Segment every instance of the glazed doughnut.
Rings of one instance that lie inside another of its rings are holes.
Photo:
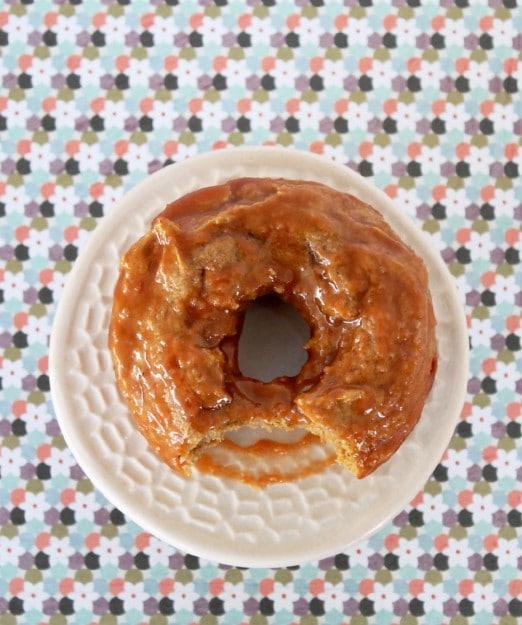
[[[360,479],[373,471],[393,454],[416,425],[433,382],[437,360],[434,316],[425,265],[399,238],[376,210],[354,197],[314,182],[264,178],[244,178],[193,192],[169,204],[153,222],[150,230],[124,254],[115,291],[109,336],[117,382],[138,427],[160,458],[172,468],[188,474],[194,461],[206,446],[220,442],[226,432],[246,425],[285,428],[301,427],[334,445],[337,461]],[[294,306],[310,326],[310,338],[305,347],[309,357],[297,375],[264,382],[241,375],[238,364],[238,340],[248,304],[264,295],[273,295]]]

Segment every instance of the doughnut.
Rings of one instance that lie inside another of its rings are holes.
[[[358,478],[366,477],[393,455],[416,425],[433,382],[437,364],[436,325],[425,266],[420,258],[397,236],[378,211],[353,196],[315,182],[267,178],[238,178],[218,186],[203,188],[173,201],[153,220],[150,230],[124,253],[114,294],[109,339],[117,384],[138,427],[157,455],[173,469],[189,475],[194,463],[204,449],[223,440],[226,432],[245,426],[270,428],[303,428],[334,446],[337,462]],[[305,346],[308,357],[298,374],[265,382],[242,375],[238,365],[238,341],[248,305],[262,296],[274,296],[295,307],[310,327],[310,337]]]

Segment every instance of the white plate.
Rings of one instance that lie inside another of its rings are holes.
[[[288,566],[332,555],[370,535],[406,506],[423,486],[440,459],[452,435],[462,407],[468,372],[468,345],[465,319],[451,276],[427,238],[388,197],[347,168],[315,155],[279,148],[261,147],[232,149],[205,154],[168,167],[152,175],[128,193],[101,222],[88,241],[75,264],[59,304],[52,331],[50,357],[51,389],[55,410],[66,441],[82,468],[109,500],[143,528],[177,548],[216,561],[238,566]],[[242,176],[265,176],[315,180],[357,196],[380,210],[399,235],[422,257],[427,265],[437,321],[439,364],[435,383],[418,425],[396,454],[368,478],[359,481],[335,464],[320,473],[292,482],[276,484],[259,491],[239,482],[196,472],[189,479],[175,473],[159,460],[139,433],[117,390],[106,339],[119,260],[124,251],[148,229],[151,220],[167,203],[195,189],[221,183]]]

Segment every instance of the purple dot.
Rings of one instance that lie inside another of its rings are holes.
[[[237,39],[235,33],[231,32],[227,32],[229,33],[225,33],[222,37],[222,43],[223,47],[228,48],[232,48],[236,43]]]
[[[1,172],[6,175],[9,175],[14,173],[16,169],[16,164],[14,160],[10,158],[7,158],[2,162],[1,167]]]
[[[12,334],[6,331],[0,334],[0,346],[1,348],[5,348],[9,347],[12,343]]]
[[[319,39],[319,44],[321,48],[328,49],[332,47],[333,46],[334,38],[332,34],[330,33],[322,33]]]
[[[69,556],[68,560],[69,564],[69,568],[73,569],[74,570],[79,570],[83,568],[84,564],[84,558],[82,554],[78,552],[77,552]]]
[[[261,81],[260,77],[256,75],[251,75],[246,78],[246,79],[245,83],[248,90],[253,91],[254,91],[260,87]]]
[[[233,132],[236,128],[236,120],[232,117],[230,116],[224,119],[223,118],[221,125],[221,129],[225,132],[229,133]]]
[[[26,375],[22,380],[22,386],[23,390],[28,391],[32,391],[36,389],[37,383],[36,378],[32,375]]]
[[[98,525],[102,526],[107,524],[110,520],[110,515],[109,511],[105,508],[102,507],[95,511],[94,516],[94,522]]]
[[[447,247],[441,252],[441,256],[446,263],[449,263],[455,260],[456,256],[455,250],[451,248]]]
[[[49,436],[56,436],[60,434],[61,432],[58,422],[56,419],[52,419],[46,423],[46,434]]]
[[[34,559],[33,555],[29,552],[26,552],[20,556],[19,557],[19,561],[18,565],[20,569],[27,570],[31,569],[34,565]]]
[[[405,511],[401,511],[393,520],[393,524],[397,527],[404,527],[408,522],[408,513]]]
[[[452,78],[450,76],[446,76],[440,80],[440,87],[441,91],[445,93],[449,93],[453,90],[454,86],[454,82]]]
[[[508,606],[507,601],[501,598],[499,599],[493,603],[493,612],[495,616],[501,617],[507,615],[508,611]]]
[[[430,38],[428,34],[424,33],[422,33],[416,37],[416,47],[421,50],[423,50],[429,47],[430,43]]]
[[[36,115],[32,115],[34,116],[29,117],[26,123],[26,126],[27,130],[35,132],[40,126],[41,121],[40,118]]]
[[[359,611],[359,605],[358,601],[354,598],[350,598],[343,602],[343,613],[347,616],[355,616]]]
[[[59,522],[60,518],[60,516],[59,512],[56,508],[52,507],[51,507],[44,512],[44,520],[47,525],[54,525]]]
[[[481,480],[482,476],[482,471],[480,466],[476,464],[475,464],[468,468],[467,473],[467,477],[470,482],[475,482],[475,483]]]
[[[383,568],[384,564],[384,558],[381,554],[377,553],[373,553],[375,554],[370,555],[368,559],[368,565],[369,569],[373,571],[377,571]]]
[[[4,614],[7,612],[8,606],[8,602],[5,598],[1,597],[0,598],[0,614]]]
[[[409,607],[408,602],[405,598],[400,598],[393,603],[393,611],[394,615],[399,616],[405,616],[408,612]]]
[[[443,513],[442,517],[442,521],[444,526],[447,527],[452,527],[456,525],[458,520],[458,516],[456,511],[454,510],[447,510]]]
[[[475,290],[468,292],[466,295],[466,304],[469,306],[476,306],[480,304],[480,292],[479,292]],[[479,390],[480,388],[480,381],[479,383]]]
[[[188,123],[186,119],[186,118],[179,116],[174,119],[173,124],[173,130],[177,132],[183,132],[187,127]]]
[[[483,560],[482,556],[480,554],[476,553],[471,555],[468,559],[468,566],[471,571],[478,571],[482,568]]]
[[[518,51],[522,50],[522,34],[519,33],[514,37],[512,41],[513,49]]]
[[[100,174],[107,176],[111,174],[113,171],[113,166],[112,162],[108,159],[104,159],[100,164],[99,166],[99,170]]]
[[[31,463],[25,463],[20,469],[20,477],[25,480],[28,480],[34,478],[36,474],[36,470],[35,466]]]
[[[329,557],[323,559],[319,561],[318,565],[319,569],[324,570],[328,570],[333,568],[334,566],[334,557]]]
[[[499,439],[503,438],[506,434],[506,424],[501,421],[498,421],[493,424],[492,423],[491,430],[492,436],[497,439]]]
[[[396,92],[402,92],[406,87],[406,80],[404,77],[400,76],[394,76],[391,82],[392,89]]]
[[[293,610],[295,615],[300,616],[305,616],[309,611],[309,605],[307,600],[303,596],[293,603]]]
[[[250,616],[254,616],[259,610],[259,601],[253,597],[249,597],[244,603],[244,609],[245,615]]]
[[[382,36],[378,33],[373,33],[369,34],[368,41],[368,47],[371,49],[377,49],[382,46]]]
[[[115,84],[115,79],[113,75],[109,74],[105,74],[100,77],[100,87],[103,89],[108,90],[113,88]]]
[[[455,173],[455,164],[450,162],[444,162],[446,163],[441,164],[440,171],[442,176],[447,178],[452,177]]]
[[[458,603],[455,599],[451,598],[449,599],[443,603],[443,611],[444,615],[452,617],[457,615],[459,610]]]
[[[358,87],[358,81],[357,77],[353,75],[349,75],[344,78],[343,82],[343,86],[345,90],[349,91],[353,91],[357,89]]]
[[[143,606],[144,614],[148,616],[151,616],[157,613],[159,609],[159,603],[155,597],[149,597],[143,602]]]
[[[61,74],[55,74],[55,75],[51,77],[51,85],[53,89],[61,89],[65,87],[66,85],[65,77]]]
[[[177,552],[169,556],[169,568],[174,570],[178,570],[182,568],[184,564],[184,557],[181,553]]]
[[[196,616],[202,616],[208,613],[209,609],[208,607],[208,603],[207,599],[203,597],[200,597],[194,601],[193,606],[193,611]]]
[[[44,614],[49,616],[55,614],[58,610],[58,600],[54,597],[48,597],[48,598],[44,600],[42,605]]]
[[[197,84],[199,89],[205,90],[209,89],[212,85],[212,77],[206,74],[199,77],[198,76]]]
[[[496,247],[498,248],[496,248],[490,252],[490,260],[497,265],[502,263],[504,260],[504,251],[500,248]]]
[[[425,553],[418,557],[418,566],[420,570],[427,571],[431,569],[433,565],[433,558],[429,553]]]
[[[481,389],[481,382],[479,378],[475,377],[472,377],[468,382],[467,389],[470,394],[477,394]]]
[[[30,33],[29,34],[27,40],[28,44],[32,47],[36,47],[42,43],[43,37],[41,32],[35,30]]]
[[[182,48],[187,46],[189,39],[187,34],[182,32],[177,32],[174,38],[174,45],[177,47]]]
[[[495,527],[499,528],[504,527],[508,524],[507,519],[507,513],[502,510],[498,510],[493,513],[492,518],[492,522]]]
[[[86,47],[90,42],[90,33],[86,31],[81,31],[83,32],[78,33],[76,37],[76,44],[81,47]]]
[[[133,48],[133,47],[137,47],[139,44],[139,34],[133,31],[128,33],[125,36],[125,42],[126,46]]]
[[[128,552],[125,553],[121,555],[120,555],[118,560],[119,566],[122,570],[129,570],[133,568],[134,564],[134,558],[132,554]]]
[[[82,217],[87,216],[89,212],[89,208],[86,202],[81,201],[74,206],[74,213],[75,217]]]
[[[466,219],[471,220],[475,220],[479,218],[480,212],[480,207],[476,204],[471,204],[466,207],[465,211],[465,215]]]
[[[279,48],[283,47],[285,43],[285,38],[283,34],[279,32],[271,35],[271,39],[270,39],[272,47]]]
[[[85,478],[85,474],[81,468],[78,464],[75,464],[71,466],[70,471],[70,478],[76,481],[78,481],[84,478]]]
[[[97,599],[93,601],[93,613],[96,615],[103,615],[107,613],[108,611],[109,606],[108,602],[105,598],[101,597],[98,597]]]
[[[17,85],[17,77],[15,74],[9,73],[3,77],[2,83],[5,88],[15,88]]]
[[[270,131],[274,133],[278,133],[283,131],[285,126],[285,124],[284,119],[280,116],[276,117],[270,121]]]
[[[325,118],[321,119],[319,123],[319,131],[324,134],[328,133],[333,131],[334,127],[333,119],[326,117]]]

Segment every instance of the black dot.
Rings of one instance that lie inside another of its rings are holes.
[[[371,600],[367,598],[362,598],[359,604],[359,609],[361,613],[361,615],[366,616],[373,616],[375,613],[374,606],[374,602]]]
[[[320,91],[324,90],[324,83],[323,78],[319,75],[317,74],[313,74],[315,75],[312,75],[309,81],[310,88],[315,91]]]
[[[514,162],[510,161],[505,164],[504,168],[504,172],[507,177],[512,178],[517,178],[518,176],[518,165]]]
[[[249,119],[244,116],[242,116],[237,119],[236,124],[238,130],[243,133],[247,133],[251,131],[251,123],[250,119]]]
[[[300,46],[300,41],[298,33],[290,32],[285,36],[285,41],[287,46],[291,48],[296,48]]]
[[[219,91],[222,91],[227,89],[227,81],[225,76],[221,74],[217,74],[213,77],[212,82],[212,84],[215,89]]]
[[[467,0],[455,0],[455,5],[459,7],[460,8],[465,8],[469,6],[469,1]]]
[[[324,601],[316,597],[315,597],[310,600],[309,607],[310,613],[314,616],[321,616],[325,614]]]
[[[480,47],[485,50],[489,50],[493,48],[493,38],[487,33],[483,33],[479,38],[478,42]]]
[[[104,215],[103,206],[100,202],[96,201],[93,201],[89,206],[89,212],[91,216],[96,217],[101,217]]]
[[[18,348],[22,349],[28,347],[27,334],[19,330],[13,334],[13,345]]]
[[[522,525],[522,514],[519,510],[513,509],[508,512],[507,517],[508,524],[512,527],[521,527]]]
[[[200,567],[200,562],[198,557],[194,555],[190,554],[186,554],[185,558],[184,559],[184,564],[187,569],[192,570],[198,570]]]
[[[113,525],[117,526],[121,526],[125,524],[126,520],[124,515],[121,511],[116,508],[113,508],[110,513],[110,520]]]
[[[19,507],[16,506],[11,509],[10,514],[10,520],[13,525],[24,525],[26,521],[25,520],[25,511]]]
[[[358,166],[358,170],[361,175],[365,177],[369,177],[373,176],[373,164],[366,160],[364,160],[360,162]]]
[[[14,435],[19,437],[24,436],[27,434],[26,423],[25,421],[19,418],[15,418],[17,419],[14,419],[11,425],[11,430]]]
[[[423,512],[417,509],[413,509],[409,512],[408,519],[410,524],[414,527],[420,527],[424,525]]]
[[[436,134],[445,134],[446,130],[445,126],[445,122],[441,119],[437,117],[433,119],[431,123],[431,127],[432,131]]]
[[[368,92],[372,90],[373,88],[373,83],[372,78],[364,74],[360,76],[358,83],[360,89],[364,92]]]
[[[275,1],[277,0],[262,0],[262,4],[265,6],[275,6]]]
[[[508,609],[510,614],[515,617],[519,617],[522,616],[522,603],[519,599],[515,598],[514,598],[509,602],[508,607]]]
[[[359,5],[362,7],[369,7],[373,5],[373,0],[359,0]]]
[[[49,47],[53,47],[57,45],[57,38],[56,33],[50,30],[48,30],[43,33],[43,38],[42,36],[43,42],[44,44]]]
[[[72,73],[66,77],[66,83],[69,88],[73,90],[76,90],[81,88],[81,83],[80,76],[76,74]]]
[[[196,31],[192,31],[189,36],[189,43],[191,47],[195,48],[202,47],[203,45],[203,38],[202,34]]]
[[[341,117],[337,117],[334,122],[334,128],[337,133],[342,134],[346,134],[349,130],[348,122],[345,118]]]
[[[431,46],[435,49],[444,49],[445,47],[445,40],[444,36],[439,33],[434,33],[431,38]]]
[[[4,30],[0,30],[0,46],[3,47],[7,46],[9,42],[8,34]]]
[[[49,555],[43,552],[44,551],[40,551],[35,554],[34,562],[37,569],[42,570],[46,570],[50,568]]]
[[[485,569],[489,571],[494,571],[498,570],[498,558],[495,554],[491,553],[487,553],[484,557],[483,560]]]
[[[334,559],[334,563],[335,567],[339,570],[348,570],[350,567],[349,560],[349,556],[345,554],[337,554]]]
[[[91,570],[96,570],[100,568],[99,557],[99,555],[98,555],[93,552],[89,552],[85,555],[84,559],[86,567]]]
[[[446,207],[443,205],[437,202],[432,207],[432,215],[435,219],[442,220],[446,219]]]
[[[473,602],[466,598],[463,598],[459,603],[459,612],[464,616],[472,616],[474,615],[474,611]]]
[[[422,176],[422,171],[420,163],[419,163],[415,161],[410,161],[407,165],[407,172],[409,176],[414,177],[418,177]]]
[[[223,600],[218,597],[213,597],[209,602],[208,607],[210,613],[216,616],[220,616],[225,613]],[[260,605],[261,609],[261,604],[263,600],[261,600]]]
[[[456,165],[456,175],[462,178],[466,178],[470,176],[470,169],[469,164],[464,161],[459,161]]]
[[[168,597],[164,597],[159,601],[158,606],[160,614],[166,615],[170,615],[174,614],[174,605],[173,601],[169,598]]]
[[[407,87],[409,91],[414,92],[418,92],[421,90],[422,86],[419,77],[415,76],[410,76],[407,80]]]
[[[315,7],[319,7],[324,6],[324,0],[310,0],[310,4]],[[275,5],[275,2],[274,3]]]
[[[52,217],[55,215],[54,206],[52,203],[47,200],[46,200],[40,204],[40,212],[42,216],[47,217]]]
[[[43,375],[39,375],[37,380],[36,381],[36,385],[39,389],[40,390],[45,392],[49,390],[49,377],[46,372],[41,374]]]
[[[515,265],[520,263],[520,255],[519,250],[513,247],[508,247],[506,250],[505,255],[506,261],[510,264]]]
[[[171,74],[167,74],[164,79],[164,85],[166,89],[171,90],[177,90],[178,88],[178,77],[175,75]]]
[[[441,553],[437,553],[434,557],[433,563],[436,569],[440,571],[443,571],[448,570],[449,566],[448,561],[448,556],[445,555]]]
[[[507,424],[506,428],[506,432],[509,437],[513,439],[516,439],[521,438],[521,425],[519,422],[511,421]]]
[[[124,614],[124,605],[123,601],[119,598],[117,597],[113,597],[109,602],[109,610],[111,614],[115,615],[119,615]]]
[[[139,120],[139,125],[140,129],[144,132],[149,132],[153,131],[153,120],[151,117],[144,115]]]
[[[293,133],[298,133],[300,129],[299,120],[292,116],[288,117],[285,122],[285,127],[288,132]]]
[[[214,0],[214,2],[216,5],[217,6],[227,6],[228,4],[228,0]]]
[[[202,121],[202,119],[194,115],[189,118],[188,123],[188,128],[189,128],[191,132],[196,133],[201,132],[203,128]]]
[[[485,480],[486,481],[492,483],[490,482],[495,482],[498,480],[496,467],[490,464],[486,464],[483,468],[482,473]]]
[[[72,600],[70,598],[66,597],[62,597],[59,602],[58,606],[60,613],[64,614],[65,615],[69,615],[74,614],[74,604]]]
[[[71,244],[67,244],[64,248],[63,253],[65,259],[71,261],[72,261],[76,260],[78,253],[78,249],[75,245]]]
[[[420,600],[416,598],[414,598],[410,601],[409,605],[409,609],[410,613],[414,616],[422,616],[425,614],[423,601]]]
[[[448,471],[447,467],[439,463],[435,469],[433,473],[433,475],[434,479],[440,482],[444,482],[448,481]]]
[[[458,520],[459,524],[463,527],[471,527],[474,525],[473,520],[473,516],[471,512],[466,509],[463,509],[459,511],[458,516]]]
[[[494,220],[495,218],[495,211],[494,206],[488,203],[484,203],[480,208],[480,212],[481,216],[484,220]]]
[[[469,249],[465,247],[459,247],[456,251],[456,258],[459,263],[464,264],[469,264],[471,261],[471,254]]]
[[[129,173],[127,160],[126,162],[123,158],[118,158],[114,163],[114,171],[117,175],[122,176],[126,175]]]
[[[23,600],[18,597],[14,597],[9,600],[8,607],[10,613],[14,615],[19,615],[24,614],[24,604]]]
[[[175,6],[179,5],[179,0],[165,0],[166,4],[169,6]],[[130,3],[130,0],[127,1]]]
[[[510,76],[507,76],[503,83],[504,88],[507,93],[516,93],[518,90],[518,86],[517,81],[514,77]]]
[[[490,376],[486,376],[482,381],[481,386],[482,390],[487,394],[494,394],[497,392],[496,381],[492,378]]]
[[[386,117],[383,122],[383,130],[388,134],[395,134],[397,131],[397,121],[390,117]]]
[[[142,570],[146,570],[150,569],[149,556],[146,554],[142,552],[137,552],[134,558],[134,562],[137,569]]]
[[[251,38],[250,34],[247,33],[243,31],[244,32],[240,32],[237,36],[237,41],[239,46],[244,48],[249,47],[251,47]]]
[[[154,39],[153,34],[148,31],[145,31],[140,34],[139,40],[140,38],[140,42],[143,47],[153,47],[154,45]]]
[[[389,49],[393,49],[397,47],[397,42],[396,35],[390,32],[386,32],[383,37],[382,40],[384,47]]]
[[[28,260],[29,258],[29,247],[23,244],[18,244],[14,249],[14,254],[16,259],[22,261]]]
[[[37,464],[36,469],[36,475],[39,479],[43,481],[51,479],[51,469],[49,465],[43,462],[41,462]]]
[[[41,124],[43,129],[47,131],[54,131],[56,127],[55,120],[55,118],[48,114],[45,114],[41,119]]]
[[[398,570],[399,566],[399,559],[397,555],[393,553],[390,552],[385,554],[384,559],[384,565],[386,569],[391,570]]]
[[[408,7],[409,6],[413,8],[419,7],[421,5],[420,0],[407,0]]]
[[[473,436],[473,432],[471,423],[467,421],[460,421],[457,426],[456,430],[458,435],[462,438],[470,438]]]
[[[334,39],[333,41],[335,46],[339,48],[343,49],[348,47],[348,38],[346,34],[344,33],[338,32],[334,35]]]
[[[94,46],[99,47],[104,47],[106,44],[106,38],[104,33],[98,30],[96,30],[92,33],[91,38],[91,40]]]
[[[80,173],[79,165],[78,161],[72,158],[69,158],[65,163],[65,172],[72,176],[77,175]]]
[[[61,510],[60,515],[60,521],[66,526],[74,525],[76,523],[75,514],[74,510],[68,507],[66,507]]]
[[[466,93],[470,91],[469,81],[466,77],[462,76],[459,76],[455,81],[455,87],[458,91],[462,93]]]
[[[274,77],[268,74],[266,74],[262,76],[261,81],[261,86],[264,90],[269,91],[275,90],[276,86]]]
[[[507,8],[512,9],[517,7],[517,0],[503,0],[503,5]]]
[[[18,86],[22,89],[30,89],[33,87],[32,82],[32,76],[24,72],[19,75],[17,80],[18,84]]]
[[[487,289],[481,293],[481,303],[485,305],[486,306],[491,307],[496,305],[496,298],[494,293],[488,289]]]
[[[105,130],[105,121],[101,116],[96,114],[89,120],[89,124],[92,130],[96,132],[100,132]]]
[[[480,121],[479,126],[480,132],[485,135],[490,135],[494,134],[494,126],[493,122],[489,119],[485,118]]]
[[[115,85],[117,89],[121,90],[125,90],[129,88],[129,77],[126,75],[122,73],[118,73],[115,77]]]

